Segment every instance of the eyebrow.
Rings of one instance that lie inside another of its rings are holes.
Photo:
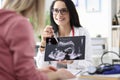
[[[54,8],[53,6],[53,9],[68,9],[66,8]]]

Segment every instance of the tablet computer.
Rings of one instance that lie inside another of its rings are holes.
[[[57,42],[55,38],[47,38],[46,41],[45,56],[45,61],[51,61],[66,60],[77,60],[84,59],[85,57],[85,36],[76,36],[72,37],[57,37],[57,41],[58,40]]]

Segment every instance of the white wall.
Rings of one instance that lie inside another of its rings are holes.
[[[50,5],[51,5],[53,0],[45,0],[45,7],[47,11],[50,9]]]
[[[79,0],[79,7],[77,7],[78,13],[79,13],[79,17],[80,21],[84,28],[85,27],[86,27],[90,33],[92,37],[94,37],[99,34],[100,34],[104,37],[108,37],[109,35],[109,33],[111,25],[111,2],[110,1],[112,0],[101,0],[101,5],[100,3],[101,9],[99,12],[88,12],[86,11],[86,7],[85,3],[86,5],[85,1],[87,0]]]
[[[86,1],[88,0],[78,0],[78,5],[80,6],[76,7],[79,15],[80,22],[83,27],[87,28],[91,36],[91,37],[95,37],[99,34],[103,36],[104,37],[109,37],[110,35],[111,20],[111,0],[101,0],[100,8],[101,6],[101,8],[99,12],[87,12],[86,9]],[[46,9],[49,10],[49,7],[51,3],[53,0],[46,0]],[[76,2],[74,0],[72,1]],[[92,4],[94,4],[93,2]]]
[[[0,9],[2,6],[2,1],[4,0],[0,0]]]

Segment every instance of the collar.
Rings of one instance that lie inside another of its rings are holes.
[[[72,27],[72,29],[69,35],[70,36],[74,36],[75,34],[74,27]],[[57,37],[59,37],[58,32],[56,34]]]

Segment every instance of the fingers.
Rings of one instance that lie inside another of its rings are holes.
[[[69,71],[65,69],[60,69],[56,72],[59,74],[61,78],[62,79],[66,79],[75,78],[75,75],[74,75]],[[63,76],[63,74],[64,74],[64,75]]]
[[[41,71],[46,73],[58,71],[57,70],[56,68],[52,66],[47,66],[49,67],[45,67],[40,70]]]
[[[53,71],[57,71],[57,68],[53,67],[54,66],[49,66],[48,68]]]
[[[53,28],[51,27],[53,26],[46,26],[44,30],[43,29],[42,38],[45,42],[46,38],[52,37],[54,32]]]
[[[44,32],[48,33],[49,34],[54,32],[53,28],[51,27],[53,26],[46,26],[46,29],[45,27]]]
[[[68,64],[72,64],[73,62],[73,60],[68,60],[67,62]]]
[[[62,61],[58,61],[58,63],[67,64],[67,60],[60,60]]]
[[[73,60],[61,60],[63,61],[58,61],[59,64],[64,64],[62,65],[71,64],[73,63]]]

